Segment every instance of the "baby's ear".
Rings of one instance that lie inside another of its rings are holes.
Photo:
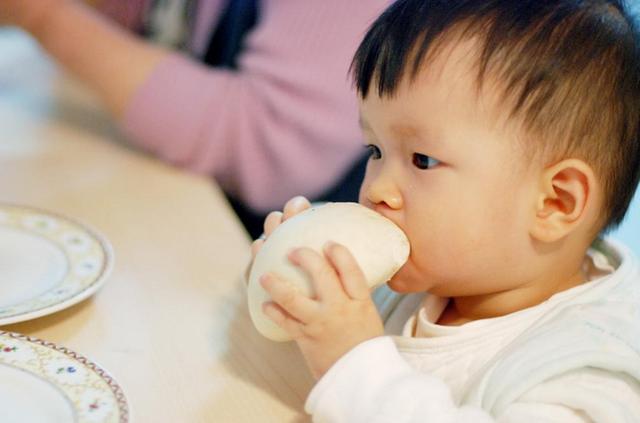
[[[595,216],[596,204],[596,179],[592,168],[582,160],[574,159],[567,159],[544,169],[541,175],[536,208],[535,220],[530,232],[531,236],[539,241],[549,243],[561,240],[584,223],[590,224],[590,216]]]

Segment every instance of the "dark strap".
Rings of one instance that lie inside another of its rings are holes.
[[[236,60],[243,46],[243,42],[246,35],[256,24],[258,19],[258,0],[229,0],[218,25],[211,38],[207,51],[202,60],[212,66],[225,67],[237,70],[237,64]],[[359,189],[363,178],[368,159],[368,155],[355,162],[353,165],[336,185],[328,189],[322,196],[310,199],[314,201],[357,201]],[[228,195],[230,203],[252,237],[256,238],[261,234],[263,223],[266,215],[251,210],[241,202]]]
[[[212,66],[225,67],[236,69],[237,65],[236,61],[238,54],[242,49],[244,39],[247,33],[256,25],[258,18],[258,0],[229,0],[209,43],[209,46],[203,58],[204,62]]]

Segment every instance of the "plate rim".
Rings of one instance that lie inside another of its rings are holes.
[[[123,389],[113,376],[101,366],[92,360],[81,354],[64,346],[36,337],[19,333],[0,329],[0,336],[4,336],[24,342],[36,344],[44,347],[49,348],[61,353],[86,367],[97,374],[108,386],[116,401],[116,404],[120,413],[119,423],[130,423],[130,407]]]
[[[112,245],[105,236],[90,225],[78,219],[67,216],[61,213],[53,212],[47,209],[35,206],[4,202],[0,202],[0,210],[5,207],[30,211],[40,214],[49,216],[69,222],[85,231],[98,242],[104,253],[105,259],[99,276],[87,287],[66,300],[24,313],[20,313],[4,317],[0,317],[0,332],[2,332],[2,326],[28,321],[52,314],[70,307],[83,301],[97,292],[104,284],[111,273],[114,266],[115,257]]]

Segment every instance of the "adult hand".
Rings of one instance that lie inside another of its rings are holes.
[[[318,380],[340,358],[360,343],[384,335],[384,326],[373,302],[363,272],[347,248],[335,243],[327,243],[322,254],[305,247],[292,251],[288,257],[291,262],[309,275],[316,294],[314,298],[308,298],[297,291],[286,281],[273,274],[267,273],[261,277],[260,283],[270,295],[273,301],[263,304],[263,310],[266,315],[288,333],[297,343],[313,376]]]

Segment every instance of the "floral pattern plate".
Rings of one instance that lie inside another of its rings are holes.
[[[121,388],[105,371],[85,358],[67,349],[48,342],[14,333],[0,331],[0,413],[2,421],[28,423],[44,422],[103,423],[127,423],[129,419],[128,405]]]
[[[0,326],[32,319],[64,309],[85,299],[97,291],[104,282],[113,264],[113,254],[109,243],[101,236],[94,231],[79,223],[52,213],[27,207],[0,204]]]

